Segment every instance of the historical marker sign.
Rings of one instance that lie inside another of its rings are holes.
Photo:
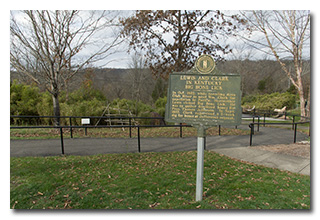
[[[237,125],[241,124],[241,95],[240,88],[241,80],[240,75],[230,74],[214,74],[215,63],[212,57],[208,55],[202,55],[197,59],[194,69],[188,72],[182,73],[172,73],[169,77],[169,84],[167,100],[165,120],[169,122],[184,123],[190,124],[198,128],[197,149],[197,166],[196,189],[196,201],[201,201],[203,192],[204,143],[205,132],[206,128],[217,125]]]
[[[170,75],[166,110],[166,120],[169,122],[173,122],[190,124],[195,126],[200,125],[207,127],[218,125],[237,125],[241,124],[241,95],[240,88],[241,80],[240,75],[230,74],[216,75],[212,74],[214,63],[209,59],[204,59],[200,56],[196,63],[196,67],[197,71],[192,71],[185,73],[173,73]],[[206,54],[204,58],[208,58]]]

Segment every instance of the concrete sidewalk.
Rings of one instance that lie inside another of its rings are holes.
[[[310,157],[309,159],[282,154],[256,149],[248,147],[246,148],[234,148],[214,149],[213,151],[226,156],[244,161],[249,162],[268,167],[275,168],[305,175],[310,175]]]
[[[206,150],[211,150],[221,154],[241,160],[289,171],[303,174],[310,175],[310,159],[303,158],[274,153],[256,149],[249,147],[249,135],[237,136],[221,136],[210,136],[206,137]],[[76,139],[64,138],[64,151],[66,155],[90,155],[116,153],[133,153],[138,152],[138,142],[137,138],[87,138]],[[60,139],[49,139],[45,140],[10,140],[10,157],[37,156],[56,156],[61,154],[61,148]],[[141,138],[140,142],[141,146],[141,152],[156,152],[179,151],[189,151],[197,149],[197,137],[188,137],[186,138]],[[255,134],[253,138],[253,146],[279,144],[288,144],[293,143],[293,131],[284,129],[276,128],[260,127],[260,132]],[[307,135],[297,132],[297,142],[306,140]]]

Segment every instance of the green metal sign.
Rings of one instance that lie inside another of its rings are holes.
[[[241,79],[240,75],[232,74],[213,74],[213,70],[215,65],[213,60],[210,56],[206,55],[198,58],[195,66],[196,68],[189,72],[181,73],[173,73],[170,75],[165,118],[167,122],[183,123],[190,124],[194,126],[206,128],[217,125],[241,125],[241,90],[240,92]]]
[[[197,166],[196,189],[196,201],[201,201],[203,193],[203,182],[205,130],[209,127],[217,125],[237,125],[241,124],[241,90],[240,92],[241,79],[240,75],[230,74],[214,74],[215,63],[213,59],[210,55],[202,55],[196,60],[195,67],[191,71],[184,73],[172,73],[169,77],[169,84],[166,108],[165,120],[169,122],[184,123],[196,126],[198,131],[197,146]]]

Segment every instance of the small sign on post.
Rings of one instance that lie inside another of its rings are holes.
[[[231,125],[236,126],[241,124],[241,90],[240,92],[241,78],[239,74],[219,74],[214,72],[215,64],[213,57],[209,55],[202,55],[197,60],[193,69],[187,72],[173,73],[169,75],[169,83],[165,116],[165,120],[169,122],[182,123],[190,124],[198,129],[197,154],[197,163],[196,196],[196,201],[202,201],[203,183],[203,169],[204,147],[205,130],[210,127],[220,125]]]
[[[90,125],[90,118],[82,118],[81,120],[81,124],[84,125]],[[85,127],[85,136],[87,136],[87,127]]]
[[[81,122],[82,125],[86,125],[90,124],[90,118],[83,118],[82,117]]]

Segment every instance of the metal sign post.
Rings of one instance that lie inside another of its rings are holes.
[[[201,127],[198,127],[197,147],[197,166],[196,185],[196,201],[202,201],[203,189],[203,179],[204,161],[204,146],[205,134],[205,130],[202,125]]]

